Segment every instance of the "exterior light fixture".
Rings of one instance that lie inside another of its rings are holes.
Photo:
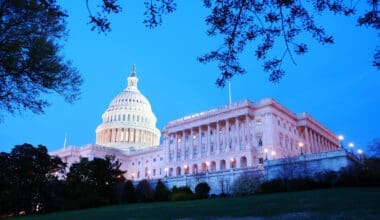
[[[348,145],[351,150],[351,153],[353,153],[354,143],[353,142],[349,142],[349,144]]]
[[[342,141],[344,140],[344,136],[342,135],[338,135],[338,139],[340,143],[341,147],[342,148],[343,148],[343,144]]]
[[[300,151],[300,154],[303,155],[303,153],[302,149],[304,145],[304,143],[303,142],[299,142],[298,145],[300,149],[301,153]]]
[[[268,152],[268,149],[266,148],[264,149],[265,155],[265,160],[268,160],[267,156]]]
[[[275,158],[276,152],[274,151],[272,151],[271,154],[273,158],[274,160]]]

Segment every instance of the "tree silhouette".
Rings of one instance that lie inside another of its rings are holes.
[[[161,180],[162,179],[159,179],[156,185],[154,192],[154,200],[157,201],[168,201],[170,198],[170,191],[164,184]]]
[[[70,171],[67,175],[66,184],[66,208],[70,209],[73,208],[84,208],[115,203],[117,200],[114,196],[113,190],[117,184],[124,181],[123,173],[120,169],[121,163],[113,157],[107,155],[106,158],[95,158],[91,161],[87,158],[82,158],[79,163],[75,163],[70,167]]]
[[[61,196],[57,194],[58,187],[59,183],[57,177],[63,173],[65,167],[59,157],[52,157],[49,155],[45,146],[39,145],[35,147],[29,144],[24,144],[15,146],[10,153],[0,153],[0,215],[7,214],[16,214],[23,212],[26,214],[37,213],[41,213],[53,210],[55,208],[56,202]]]
[[[63,40],[66,35],[66,24],[65,19],[67,15],[56,2],[56,0],[26,0],[22,1],[8,0],[2,0],[0,3],[0,113],[0,120],[3,116],[2,112],[17,113],[27,109],[35,113],[43,113],[45,108],[50,104],[43,95],[52,93],[56,93],[62,96],[67,102],[71,103],[79,97],[82,80],[77,69],[73,68],[70,62],[65,60],[60,54]]]

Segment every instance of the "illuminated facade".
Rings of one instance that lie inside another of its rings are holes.
[[[201,177],[216,188],[219,182],[226,179],[230,182],[240,174],[247,171],[265,171],[265,164],[270,165],[269,161],[276,159],[297,157],[312,158],[308,155],[323,155],[319,159],[336,158],[336,153],[341,151],[338,137],[306,113],[296,115],[270,97],[256,102],[245,100],[205,111],[191,115],[169,122],[162,131],[162,145],[159,144],[161,133],[156,127],[156,119],[149,102],[138,89],[137,84],[138,80],[134,67],[128,79],[128,85],[126,89],[114,98],[108,108],[102,116],[102,123],[96,128],[96,144],[79,147],[67,147],[51,153],[59,156],[70,165],[78,161],[80,157],[103,157],[108,154],[115,155],[122,163],[121,169],[126,171],[125,175],[127,179],[139,180],[144,179],[165,179],[168,185],[180,185],[198,182]],[[347,165],[343,161],[328,162],[334,169]]]

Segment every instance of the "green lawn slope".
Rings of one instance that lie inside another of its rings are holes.
[[[258,195],[243,197],[238,197],[214,199],[177,202],[171,202],[143,203],[112,206],[90,209],[74,211],[59,212],[44,215],[21,217],[16,219],[29,220],[37,219],[46,220],[89,219],[89,220],[104,219],[110,219],[112,220],[123,219],[224,219],[236,218],[243,219],[351,219],[380,219],[380,188],[339,188],[335,189],[330,189],[296,192]]]

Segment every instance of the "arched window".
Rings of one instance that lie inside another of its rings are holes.
[[[192,171],[193,174],[197,174],[198,172],[198,168],[197,164],[193,164]]]
[[[207,171],[207,164],[203,162],[201,165],[201,172],[204,173]]]
[[[216,162],[214,161],[212,161],[210,165],[210,170],[211,172],[216,171]]]
[[[244,155],[242,158],[241,156],[240,163],[240,167],[243,168],[247,167],[247,159]]]
[[[176,176],[180,176],[181,174],[181,167],[177,167],[176,170]]]
[[[226,168],[226,161],[225,160],[221,160],[220,163],[220,170],[225,170]]]

